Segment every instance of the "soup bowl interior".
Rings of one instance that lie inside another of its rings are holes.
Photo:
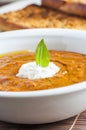
[[[29,124],[33,124],[48,123],[61,120],[66,119],[75,115],[85,110],[86,108],[85,98],[86,94],[86,81],[84,82],[78,83],[76,84],[61,88],[57,88],[53,89],[45,90],[22,92],[0,92],[0,120],[9,122],[18,123]],[[35,51],[37,45],[41,39],[44,39],[49,50],[62,50],[86,54],[86,32],[84,31],[71,30],[61,29],[31,29],[27,30],[22,30],[18,31],[4,32],[0,34],[0,54],[6,53],[14,51],[26,50]]]

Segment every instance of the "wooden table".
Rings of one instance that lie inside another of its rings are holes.
[[[62,121],[49,124],[35,125],[29,125],[15,124],[8,123],[0,121],[0,130],[86,130],[86,111],[76,116],[66,120]],[[2,7],[2,4],[1,5]]]
[[[29,125],[15,124],[8,123],[4,122],[0,122],[0,130],[86,130],[86,111],[76,116],[66,120],[62,121],[49,124],[35,125]]]

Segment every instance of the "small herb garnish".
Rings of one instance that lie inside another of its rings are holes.
[[[50,61],[50,57],[49,52],[45,44],[44,39],[42,39],[39,43],[36,49],[36,64],[41,66],[42,67],[47,67],[48,66]]]

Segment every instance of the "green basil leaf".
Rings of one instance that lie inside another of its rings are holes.
[[[42,39],[39,43],[36,49],[36,64],[41,66],[42,67],[47,67],[48,66],[50,61],[50,57],[49,52],[44,41],[44,39]]]

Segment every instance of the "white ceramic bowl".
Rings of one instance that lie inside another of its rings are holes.
[[[80,83],[61,88],[57,88],[48,90],[35,91],[31,92],[30,91],[26,92],[0,92],[0,120],[17,123],[33,124],[48,123],[61,120],[66,119],[75,115],[85,110],[86,108],[86,81],[81,83]],[[44,38],[46,42],[49,49],[64,50],[82,53],[86,55],[86,31],[69,30],[59,29],[33,29],[31,30],[24,30],[1,33],[0,34],[0,53],[4,53],[12,51],[25,49],[34,50],[37,44],[40,40],[40,39]]]

